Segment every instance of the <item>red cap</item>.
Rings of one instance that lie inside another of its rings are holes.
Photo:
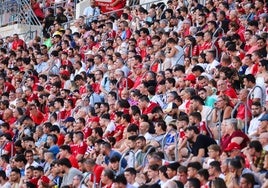
[[[47,176],[43,176],[39,179],[41,179],[42,183],[47,184],[49,184],[50,181],[48,177]]]
[[[229,152],[227,151],[231,151],[235,149],[241,149],[240,145],[235,142],[230,142],[232,143],[229,143],[227,147],[224,151]]]
[[[100,117],[95,116],[93,117],[92,117],[87,121],[92,122],[97,122],[98,123],[100,119],[98,118]]]
[[[196,81],[196,76],[194,74],[190,74],[188,75],[183,79],[186,80],[191,81],[193,83],[197,82]]]

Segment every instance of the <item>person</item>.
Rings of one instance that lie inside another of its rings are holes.
[[[173,66],[178,64],[183,65],[184,59],[183,49],[178,45],[175,44],[177,43],[173,38],[169,38],[167,41],[167,54],[166,54],[169,59],[170,63],[170,66],[173,67]],[[167,61],[166,63],[168,63]]]
[[[70,185],[68,186],[72,185],[72,181],[75,176],[78,175],[82,175],[82,172],[77,169],[73,167],[72,166],[71,162],[66,158],[61,158],[63,159],[59,159],[58,163],[59,167],[61,170],[63,174],[63,177],[61,186]]]
[[[103,183],[105,185],[104,188],[111,188],[113,184],[114,176],[114,174],[112,170],[110,169],[106,169],[102,172],[101,179],[101,183]]]
[[[207,147],[213,144],[216,144],[215,140],[205,135],[200,134],[198,128],[195,126],[190,126],[186,128],[185,135],[187,139],[187,141],[192,143],[191,147],[190,145],[191,150],[190,150],[192,155],[191,155],[190,159],[195,156],[198,159],[196,160],[200,160],[204,157],[207,157],[208,150]]]
[[[104,156],[104,158],[102,162],[103,163],[107,165],[109,164],[110,160],[113,156],[118,156],[119,159],[121,159],[122,155],[118,152],[116,151],[111,148],[111,144],[107,142],[103,142],[101,145],[101,152]],[[127,166],[127,162],[125,158],[123,158],[121,162],[121,167],[124,168]]]
[[[89,6],[85,8],[83,14],[86,18],[87,22],[87,24],[90,24],[93,20],[97,20],[97,18],[100,14],[100,10],[98,6],[96,6],[95,0],[90,0],[89,5]]]
[[[241,149],[245,148],[247,145],[249,141],[249,139],[247,135],[240,130],[238,129],[237,124],[237,120],[235,119],[226,119],[228,120],[224,120],[226,124],[223,124],[228,127],[226,127],[226,131],[228,136],[224,137],[221,142],[222,143],[221,146],[222,149],[225,150],[228,144],[234,142],[240,145]]]
[[[1,170],[0,171],[0,185],[2,188],[6,188],[11,187],[11,185],[7,178],[5,171]]]

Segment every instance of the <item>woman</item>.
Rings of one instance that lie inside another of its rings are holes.
[[[161,188],[165,187],[167,183],[169,180],[167,173],[167,167],[166,166],[162,166],[160,167],[159,168],[159,178],[161,181]]]
[[[196,40],[194,37],[190,36],[186,36],[185,41],[186,47],[184,49],[184,53],[185,57],[189,57],[198,56],[199,54],[199,50],[197,45]]]
[[[215,123],[221,122],[225,119],[227,119],[231,118],[232,109],[233,109],[230,104],[231,104],[229,97],[225,95],[220,95],[217,100],[216,105],[215,103],[215,108],[212,113],[212,122]]]
[[[249,139],[247,135],[240,130],[238,129],[237,124],[237,120],[235,119],[226,119],[228,120],[224,120],[223,124],[222,122],[222,127],[226,126],[225,127],[226,134],[221,140],[221,147],[223,151],[227,148],[228,144],[234,142],[240,145],[242,149],[246,147],[249,141]]]

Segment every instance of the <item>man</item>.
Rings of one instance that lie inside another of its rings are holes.
[[[87,24],[91,23],[93,19],[94,20],[98,20],[97,19],[100,14],[100,10],[97,6],[96,8],[95,1],[96,0],[91,0],[90,3],[90,5],[84,9],[83,15],[88,19],[88,23]]]
[[[36,58],[37,65],[35,65],[35,69],[38,74],[40,74],[44,72],[48,69],[48,67],[47,63],[43,60],[42,55],[41,53],[37,53]]]
[[[260,103],[261,102],[253,102],[252,106],[251,107],[252,117],[253,117],[250,122],[250,124],[248,130],[248,134],[249,138],[255,138],[258,134],[258,128],[260,124],[261,123],[259,119],[263,116],[263,112],[262,107]]]
[[[203,100],[200,96],[196,95],[196,96],[191,97],[190,106],[190,113],[193,112],[200,112],[200,113],[202,117],[202,121],[206,121],[207,119],[209,120],[212,118],[210,117],[208,118],[209,113],[211,112],[211,108],[207,106],[204,105],[204,101]]]
[[[44,169],[43,170],[45,175],[49,175],[51,169],[52,163],[55,159],[54,160],[54,156],[52,152],[45,151],[44,154],[44,161],[43,165]]]
[[[231,87],[229,86],[228,85],[225,80],[218,80],[217,85],[217,89],[219,93],[219,95],[226,95],[231,99],[236,99],[237,97],[236,91]]]
[[[34,122],[36,126],[37,125],[40,125],[44,120],[44,116],[40,110],[34,105],[36,104],[30,104],[29,107],[30,112],[30,116]]]
[[[126,179],[128,184],[126,185],[131,188],[139,187],[138,183],[135,181],[137,172],[135,169],[136,168],[127,168],[126,170],[125,168],[124,175]]]
[[[64,145],[60,146],[60,151],[59,156],[60,160],[62,158],[68,158],[72,165],[72,167],[79,169],[78,168],[78,162],[74,155],[72,155],[71,148],[69,145]]]
[[[144,114],[148,115],[149,119],[152,119],[153,116],[152,111],[154,107],[158,106],[158,104],[151,102],[150,102],[149,98],[145,95],[141,95],[143,96],[140,96],[138,101],[138,105],[141,110],[142,114]]]
[[[266,152],[267,151],[263,150],[262,144],[258,140],[254,140],[249,143],[249,149],[244,151],[244,153],[246,156],[248,160],[250,165],[250,169],[254,172],[256,173],[260,173],[263,169],[264,171],[264,164]]]
[[[70,186],[72,183],[73,178],[77,175],[82,175],[82,172],[77,169],[73,167],[72,166],[70,160],[66,158],[61,158],[63,159],[59,159],[58,163],[59,167],[60,168],[62,173],[63,173],[63,177],[61,187],[64,186]]]
[[[224,181],[225,177],[221,172],[221,165],[219,161],[213,161],[211,162],[210,162],[208,170],[209,174],[209,179],[212,180],[216,178],[222,178]]]
[[[205,106],[206,106],[213,108],[214,106],[215,101],[216,103],[216,98],[212,96],[210,96],[208,95],[208,91],[204,88],[200,88],[198,91],[198,95],[204,100]],[[199,77],[198,78],[199,80]]]
[[[112,170],[110,169],[106,169],[102,172],[101,179],[101,183],[105,185],[103,188],[111,188],[113,184],[114,176],[114,174]]]
[[[103,162],[107,165],[108,165],[110,161],[109,160],[114,156],[118,156],[121,160],[122,155],[118,152],[114,150],[111,148],[111,144],[107,142],[103,142],[101,145],[101,152],[104,156],[104,160]],[[123,158],[121,162],[121,167],[124,168],[127,166],[127,162],[126,159]]]
[[[188,163],[187,167],[187,171],[188,179],[190,178],[194,178],[197,177],[198,172],[201,168],[202,170],[202,167],[200,163],[198,162],[192,162]]]
[[[116,127],[114,122],[112,120],[111,122],[110,114],[106,113],[107,114],[103,114],[100,119],[100,125],[104,130],[104,132],[103,137],[106,138],[113,135]]]
[[[243,80],[243,85],[244,83],[245,88],[249,89],[251,94],[250,97],[250,99],[254,102],[260,102],[261,104],[265,104],[266,95],[265,93],[266,89],[257,85],[256,83],[256,79],[254,75],[250,74],[249,74],[245,76]]]
[[[217,66],[220,64],[216,59],[216,54],[215,50],[210,50],[206,52],[206,60],[208,63],[207,67],[206,68],[206,72],[212,75],[215,71]]]
[[[126,177],[125,178],[124,174],[119,174],[121,175],[117,175],[114,180],[113,186],[115,187],[113,188],[125,188],[129,187],[128,184]]]
[[[56,14],[55,21],[57,21],[57,23],[61,24],[67,22],[68,20],[68,18],[64,15],[63,11],[64,13],[64,11],[63,7],[57,7],[56,10]]]
[[[26,163],[25,168],[26,169],[30,166],[34,166],[35,167],[39,166],[39,162],[38,164],[35,160],[34,162],[34,154],[32,150],[26,150],[24,153],[25,157],[27,161],[27,165]]]
[[[177,174],[177,170],[180,164],[177,162],[173,163],[171,163],[167,165],[167,169],[166,173],[167,173],[169,179],[172,180],[177,181],[179,180]]]
[[[84,136],[83,132],[79,131],[73,133],[73,143],[75,143],[71,146],[72,156],[73,154],[78,161],[82,159],[87,149],[87,145],[84,140]]]
[[[117,175],[121,174],[125,171],[121,168],[120,170],[120,164],[119,166],[120,161],[120,158],[118,156],[114,156],[110,158],[109,168],[112,170],[113,170],[114,174]]]
[[[246,174],[242,174],[241,179],[240,177],[239,187],[242,188],[254,188],[255,181],[254,176],[253,174],[249,173],[244,173]]]
[[[57,144],[56,146],[56,144],[58,140],[57,136],[54,134],[48,134],[47,139],[47,144],[49,148],[48,151],[53,153],[55,158],[56,158],[56,157],[59,152],[59,148]]]
[[[188,142],[192,144],[190,147],[191,149],[191,157],[196,156],[200,161],[203,157],[207,157],[208,150],[207,147],[213,144],[216,144],[215,140],[205,135],[200,134],[198,128],[195,126],[190,126],[186,128],[185,135],[187,139]]]
[[[11,171],[11,172],[10,176],[9,181],[11,185],[11,187],[19,187],[20,182],[21,178],[20,169],[16,168],[13,168]]]
[[[85,163],[85,167],[87,172],[92,172],[94,175],[94,176],[93,176],[91,176],[90,181],[92,184],[94,180],[94,177],[95,176],[95,178],[96,183],[100,183],[101,177],[101,175],[104,169],[104,167],[95,163],[97,162],[93,159],[86,159]]]
[[[147,143],[149,143],[152,139],[153,141],[153,137],[149,132],[150,124],[147,122],[144,121],[140,123],[139,130],[139,136],[144,136],[144,139],[145,137]]]

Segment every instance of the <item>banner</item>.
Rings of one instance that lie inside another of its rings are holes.
[[[115,6],[111,6],[112,3],[116,1],[117,0],[95,0],[96,7],[97,5],[100,9],[102,13],[104,13],[117,10],[125,7],[126,3],[126,0],[122,0]]]

